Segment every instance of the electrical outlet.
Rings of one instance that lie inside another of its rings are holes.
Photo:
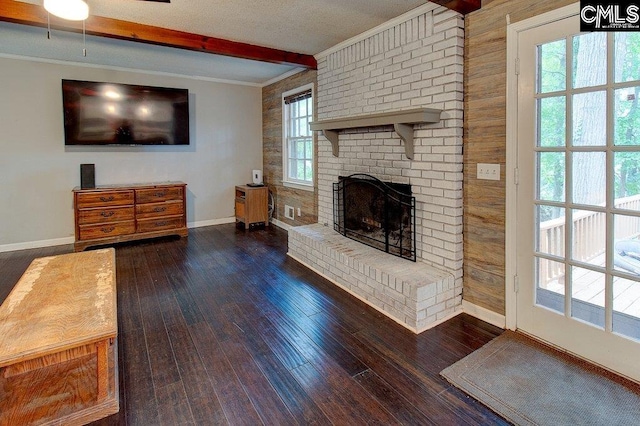
[[[500,164],[477,163],[477,179],[492,180],[500,180]]]

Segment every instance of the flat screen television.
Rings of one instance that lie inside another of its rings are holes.
[[[171,88],[70,80],[63,80],[62,85],[64,120],[65,145],[189,145],[189,106],[187,89]]]

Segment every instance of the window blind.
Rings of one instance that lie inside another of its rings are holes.
[[[292,103],[301,101],[312,97],[312,91],[313,90],[309,89],[302,92],[287,96],[283,99],[285,104],[290,104]]]

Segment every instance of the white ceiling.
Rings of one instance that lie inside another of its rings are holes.
[[[423,0],[173,0],[169,3],[133,0],[86,0],[90,7],[91,14],[216,37],[305,54],[316,54],[427,2]]]
[[[112,18],[295,52],[314,55],[428,2],[424,0],[174,0],[169,3],[134,0],[87,0],[91,15]],[[181,74],[204,78],[231,80],[261,85],[285,73],[295,71],[294,67],[258,62],[150,45],[88,37],[88,58],[77,55],[78,34],[58,34],[53,41],[46,40],[46,32],[41,29],[3,23],[0,27],[0,53],[79,62],[90,62],[102,65]],[[27,3],[42,4],[42,0],[17,0]]]

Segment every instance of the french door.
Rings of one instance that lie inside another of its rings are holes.
[[[517,161],[515,246],[518,289],[516,296],[516,325],[518,329],[640,382],[640,33],[579,32],[579,17],[575,15],[517,32]]]

